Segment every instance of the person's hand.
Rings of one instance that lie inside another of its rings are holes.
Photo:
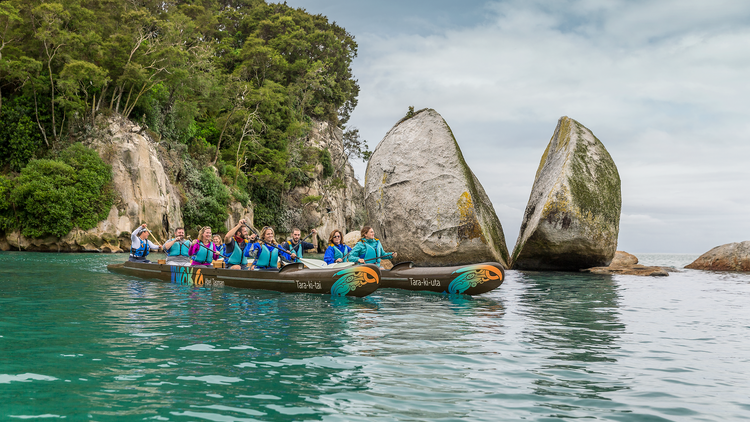
[[[339,258],[340,259],[335,260],[336,263],[343,262],[343,259]]]
[[[140,226],[145,229],[147,226],[147,225],[148,224],[144,223]]]
[[[251,234],[249,237],[250,241],[255,242],[257,240],[257,236],[255,234]]]
[[[297,255],[293,253],[289,256],[293,259],[296,259],[297,257]]]
[[[312,229],[311,232],[312,234],[316,234],[317,233],[316,229]]]
[[[198,240],[199,239],[196,239],[192,241],[192,243],[193,245],[197,244]]]
[[[393,252],[392,255],[393,258],[396,258],[397,254],[397,252]]]
[[[364,264],[365,263],[364,259],[360,258],[359,260],[358,258],[358,262],[361,264]]]
[[[238,225],[244,225],[246,221],[245,219],[240,219],[238,223]]]

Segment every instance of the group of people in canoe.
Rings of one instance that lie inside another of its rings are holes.
[[[275,270],[284,262],[296,262],[302,258],[305,250],[314,249],[316,246],[301,239],[301,230],[293,228],[290,239],[281,243],[276,242],[274,228],[264,226],[259,234],[249,232],[249,227],[243,219],[223,237],[212,234],[211,227],[202,227],[197,238],[191,241],[186,238],[184,228],[175,229],[174,236],[162,245],[155,243],[148,239],[150,232],[145,223],[135,229],[131,235],[130,261],[148,263],[149,252],[162,250],[167,256],[166,265],[195,266],[211,266],[214,260],[223,259],[226,268],[246,270]],[[324,261],[328,264],[343,262],[372,263],[379,266],[381,259],[391,259],[396,257],[396,253],[386,253],[371,227],[365,225],[361,231],[361,238],[352,249],[343,242],[343,233],[336,228],[329,235],[329,245],[325,252]],[[309,235],[318,233],[314,228]]]

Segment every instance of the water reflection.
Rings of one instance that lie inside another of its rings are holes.
[[[526,287],[519,299],[523,306],[521,311],[527,319],[527,326],[523,334],[530,347],[546,355],[545,362],[532,371],[538,378],[533,382],[535,395],[550,397],[608,400],[606,393],[626,388],[621,382],[614,382],[610,374],[616,366],[620,335],[626,327],[620,320],[619,302],[620,298],[616,285],[611,276],[603,275],[543,272],[525,272],[519,281]],[[555,403],[544,403],[548,407],[556,407]],[[567,399],[565,407],[571,404]]]

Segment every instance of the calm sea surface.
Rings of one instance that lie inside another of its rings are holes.
[[[452,421],[545,420],[575,418],[628,421],[740,420],[750,418],[750,274],[718,273],[687,270],[659,278],[548,272],[507,271],[507,280],[499,289],[479,297],[454,297],[384,289],[364,299],[333,299],[322,295],[277,293],[229,288],[202,289],[148,281],[106,272],[106,264],[124,261],[124,255],[8,253],[0,253],[0,420],[64,418],[70,420],[252,421],[299,420],[352,421]],[[696,255],[639,255],[643,264],[682,266],[692,261]]]

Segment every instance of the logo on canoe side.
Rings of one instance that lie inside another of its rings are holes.
[[[331,291],[331,295],[338,297],[346,295],[357,288],[370,283],[379,283],[379,278],[377,272],[371,268],[365,267],[355,267],[342,270],[334,274],[333,277],[339,277],[337,281],[332,285]]]
[[[478,264],[464,267],[453,272],[452,274],[460,274],[451,281],[448,287],[448,292],[452,294],[456,293],[461,294],[470,288],[474,287],[490,280],[502,280],[502,274],[495,266]]]
[[[203,286],[204,282],[203,275],[200,268],[188,266],[171,266],[171,282],[180,285],[192,285]]]

